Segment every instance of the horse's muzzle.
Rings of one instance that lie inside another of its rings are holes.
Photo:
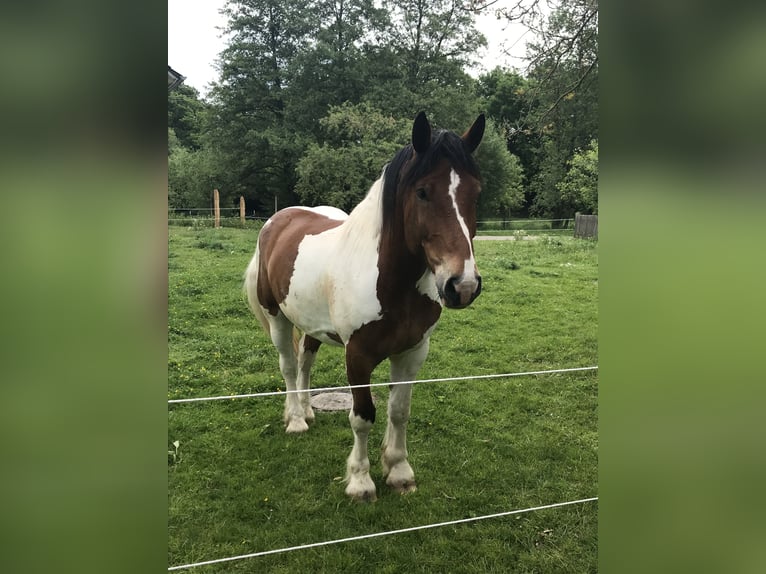
[[[477,274],[470,277],[463,275],[450,277],[446,282],[443,290],[440,294],[446,307],[458,309],[464,308],[470,305],[479,295],[481,291],[481,276]]]

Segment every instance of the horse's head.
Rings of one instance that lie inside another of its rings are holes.
[[[425,114],[421,111],[414,120],[412,132],[412,154],[399,185],[398,193],[402,199],[403,221],[405,241],[410,252],[424,254],[427,265],[434,274],[439,295],[444,305],[451,308],[465,308],[478,296],[481,290],[481,279],[475,262],[472,241],[476,231],[476,208],[480,190],[479,171],[471,155],[479,145],[485,129],[485,118],[482,114],[462,136],[446,131],[439,131],[433,134]]]

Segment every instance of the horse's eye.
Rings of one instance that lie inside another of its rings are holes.
[[[416,189],[416,195],[419,200],[426,201],[428,200],[426,188],[420,187]]]

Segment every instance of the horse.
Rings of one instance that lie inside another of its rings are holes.
[[[279,366],[288,391],[285,402],[284,419],[287,434],[305,432],[315,417],[309,401],[310,372],[321,343],[345,347],[345,367],[354,403],[348,415],[354,440],[347,464],[345,493],[356,501],[376,501],[376,488],[369,471],[368,436],[377,415],[369,387],[372,370],[388,357],[391,382],[413,381],[428,353],[430,336],[444,307],[462,309],[471,304],[481,292],[481,278],[476,263],[472,241],[476,231],[476,206],[481,189],[479,169],[472,155],[484,137],[485,119],[482,113],[462,136],[447,130],[433,130],[423,111],[414,118],[410,142],[387,164],[362,201],[348,214],[334,207],[287,207],[271,217],[260,231],[253,256],[246,270],[244,285],[249,305],[279,353]],[[381,463],[387,486],[402,494],[416,490],[415,475],[408,461],[406,427],[410,414],[411,384],[391,385],[387,409],[388,421],[382,446]]]

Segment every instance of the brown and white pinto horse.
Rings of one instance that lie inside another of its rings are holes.
[[[245,274],[245,288],[251,308],[266,329],[278,351],[280,368],[288,390],[305,391],[287,394],[284,416],[288,433],[303,432],[315,417],[309,402],[309,373],[321,343],[345,346],[346,371],[354,402],[349,417],[355,441],[347,463],[346,494],[357,500],[376,500],[376,487],[369,473],[368,438],[376,413],[368,386],[373,368],[389,357],[391,381],[413,380],[427,356],[430,336],[443,307],[466,308],[481,292],[481,278],[477,270],[472,243],[476,228],[476,205],[480,191],[479,171],[471,155],[480,143],[486,124],[481,114],[462,137],[447,131],[433,132],[423,111],[414,119],[411,144],[400,150],[350,215],[331,207],[290,207],[276,213],[262,228],[254,255]],[[387,484],[400,493],[416,490],[414,473],[407,459],[406,426],[410,413],[411,385],[392,385],[390,392],[387,427],[380,457]],[[304,334],[296,345],[293,338],[294,329]]]

